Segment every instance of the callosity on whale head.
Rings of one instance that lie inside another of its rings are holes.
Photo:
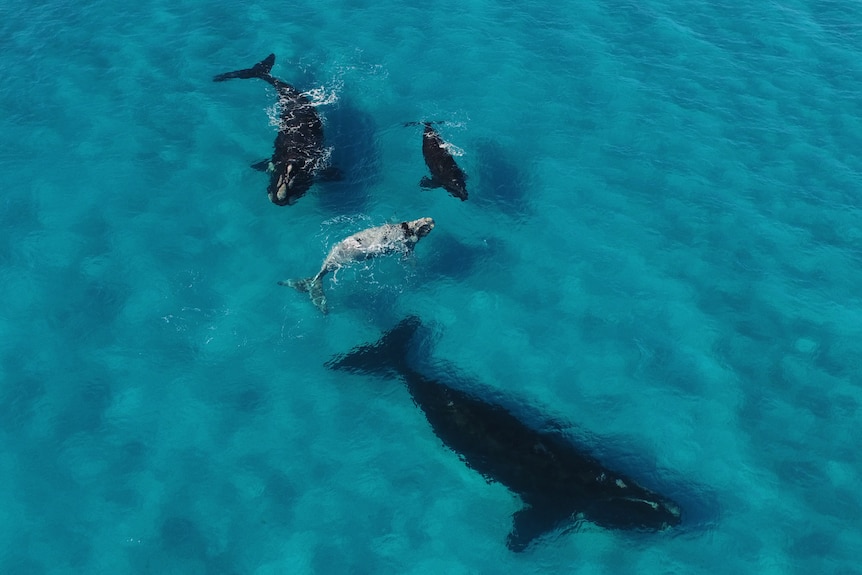
[[[417,239],[427,236],[435,227],[435,223],[433,219],[429,217],[424,217],[413,221],[407,222],[402,222],[401,226],[408,235],[412,235],[417,237]]]
[[[269,186],[267,191],[269,199],[277,205],[288,205],[292,204],[309,190],[314,182],[313,170],[308,160],[295,160],[288,162],[273,165]]]

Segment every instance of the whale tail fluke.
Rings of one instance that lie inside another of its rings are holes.
[[[279,285],[291,287],[301,292],[305,292],[309,293],[311,299],[315,306],[325,314],[328,313],[327,305],[321,278],[317,276],[307,278],[278,281]]]
[[[421,326],[421,318],[414,316],[408,316],[387,332],[375,343],[358,346],[347,353],[334,356],[325,366],[331,369],[347,371],[360,374],[383,375],[403,374],[408,369],[408,356],[411,342],[416,332]]]
[[[257,78],[264,79],[268,78],[275,61],[275,55],[271,54],[250,68],[237,70],[216,75],[213,79],[214,82],[220,82],[235,78],[244,79]]]

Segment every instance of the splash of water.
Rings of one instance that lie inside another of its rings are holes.
[[[444,142],[442,147],[445,149],[453,156],[459,157],[464,156],[465,153],[463,149],[449,142]]]
[[[322,86],[303,92],[303,95],[307,97],[311,103],[311,105],[316,107],[319,106],[333,104],[338,101],[338,94],[341,86],[337,84],[331,87]]]

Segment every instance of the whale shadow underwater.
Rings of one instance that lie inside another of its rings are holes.
[[[555,431],[539,431],[526,424],[503,405],[486,401],[476,395],[430,378],[412,368],[409,358],[414,337],[422,325],[419,317],[409,316],[385,333],[378,342],[357,347],[346,354],[334,356],[326,365],[330,369],[355,373],[399,378],[404,382],[415,405],[423,412],[433,431],[446,446],[457,454],[466,465],[479,473],[489,482],[498,482],[520,497],[525,506],[513,515],[513,527],[507,538],[507,547],[514,552],[523,551],[536,540],[556,530],[568,531],[587,521],[604,528],[646,531],[659,531],[681,524],[681,513],[676,503],[639,485],[629,478],[609,469]]]
[[[327,183],[327,193],[319,196],[321,206],[334,215],[354,212],[359,213],[367,212],[372,199],[372,189],[382,181],[382,155],[377,134],[378,128],[373,116],[351,103],[348,97],[343,97],[327,114],[327,140],[333,149],[330,162],[342,171],[344,177]]]
[[[534,161],[529,156],[529,150],[521,150],[518,159],[508,148],[496,141],[489,139],[479,139],[473,143],[477,160],[477,170],[480,189],[476,200],[482,208],[498,210],[520,222],[526,221],[533,211],[532,206],[533,195],[531,191],[535,189],[530,175],[532,171],[531,167]]]

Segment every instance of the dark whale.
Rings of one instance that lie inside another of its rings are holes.
[[[431,174],[431,178],[423,177],[419,185],[427,189],[442,187],[448,191],[451,195],[464,201],[469,197],[466,188],[466,175],[457,164],[455,160],[441,136],[432,126],[432,122],[421,122],[424,126],[422,151],[425,162]],[[419,122],[410,122],[404,125],[417,125]]]
[[[238,70],[216,75],[212,81],[219,82],[235,78],[244,79],[258,78],[272,85],[278,94],[281,111],[278,133],[274,143],[274,151],[271,158],[252,165],[256,169],[269,172],[271,178],[266,192],[272,202],[282,206],[292,204],[308,191],[317,176],[333,178],[338,177],[337,170],[325,167],[326,151],[324,147],[323,124],[314,106],[305,95],[289,84],[272,76],[270,72],[275,60],[275,55],[271,54],[251,68]]]
[[[513,528],[507,539],[507,546],[514,551],[523,551],[537,538],[556,529],[567,530],[585,520],[605,528],[656,531],[680,524],[680,511],[675,503],[638,485],[632,480],[607,468],[556,432],[536,430],[525,424],[503,406],[486,401],[475,395],[429,378],[410,367],[408,358],[411,340],[422,324],[418,317],[408,317],[385,334],[377,343],[358,347],[329,361],[327,367],[356,373],[398,376],[404,381],[415,404],[423,411],[435,434],[471,468],[483,475],[486,480],[499,482],[521,497],[525,507],[513,514]]]

